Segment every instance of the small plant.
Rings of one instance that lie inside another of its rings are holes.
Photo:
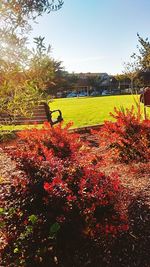
[[[17,161],[17,168],[21,171],[20,175],[15,176],[12,182],[11,187],[9,192],[3,196],[5,205],[3,212],[3,230],[5,233],[7,244],[3,252],[3,261],[6,266],[32,266],[47,266],[45,262],[53,267],[54,252],[59,255],[59,251],[57,251],[57,241],[61,240],[61,250],[66,241],[73,242],[82,236],[90,239],[99,240],[101,236],[110,234],[115,235],[119,232],[128,230],[127,216],[121,207],[119,201],[122,190],[119,180],[119,178],[116,174],[106,175],[100,171],[100,167],[94,156],[84,142],[81,142],[79,135],[67,132],[69,125],[63,129],[59,126],[52,128],[47,122],[41,130],[35,129],[19,133],[19,143],[17,140],[14,150],[10,153],[13,160]]]

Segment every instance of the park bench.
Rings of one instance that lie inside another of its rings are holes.
[[[0,115],[0,125],[32,125],[36,123],[37,124],[42,124],[47,121],[48,122],[49,122],[51,126],[52,126],[62,121],[63,120],[62,116],[62,112],[59,109],[51,111],[49,107],[48,103],[44,102],[40,102],[33,110],[33,111],[28,113],[30,114],[26,116],[21,115],[17,115],[15,116],[10,114],[2,113]],[[54,114],[56,115],[54,118]]]
[[[146,87],[144,91],[140,96],[140,102],[144,104],[144,112],[145,120],[147,118],[146,111],[146,107],[150,107],[150,87]]]

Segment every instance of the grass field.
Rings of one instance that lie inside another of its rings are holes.
[[[103,124],[104,120],[112,120],[112,117],[108,113],[113,112],[114,108],[115,107],[120,108],[124,107],[124,108],[128,107],[129,109],[134,104],[136,108],[136,102],[138,102],[140,98],[136,95],[119,95],[117,96],[112,96],[90,97],[70,98],[54,99],[50,104],[50,110],[59,109],[63,112],[62,113],[64,120],[64,124],[65,124],[71,121],[73,122],[73,128],[91,125],[99,124]],[[2,130],[21,130],[28,127],[24,126],[3,126],[1,127],[0,128]],[[141,107],[143,111],[143,106],[141,103]],[[149,116],[150,114],[150,108],[149,110]]]
[[[136,101],[138,101],[138,96],[134,95],[122,95],[120,96],[107,96],[95,97],[75,98],[71,98],[55,99],[50,105],[51,109],[59,109],[61,110],[63,115],[64,121],[66,123],[70,121],[73,121],[74,125],[73,127],[78,127],[97,124],[101,124],[106,120],[112,120],[111,115],[110,117],[109,113],[114,111],[114,107],[122,108],[120,107],[128,108],[135,104],[136,107]]]

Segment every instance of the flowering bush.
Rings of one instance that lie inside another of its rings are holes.
[[[29,131],[23,131],[19,134],[19,139],[14,148],[10,153],[11,157],[17,162],[17,168],[22,172],[14,178],[11,185],[10,191],[5,194],[4,201],[5,205],[2,209],[3,221],[3,225],[7,241],[7,244],[3,252],[3,261],[6,266],[53,266],[55,257],[57,240],[59,240],[63,243],[64,239],[74,240],[79,236],[85,236],[90,238],[99,239],[101,235],[108,234],[116,234],[128,229],[126,214],[120,208],[119,197],[121,193],[122,189],[119,182],[119,178],[115,173],[108,176],[101,172],[99,165],[95,157],[88,148],[85,143],[81,142],[79,135],[68,132],[68,126],[63,129],[59,126],[52,128],[47,123],[41,130],[34,129]]]
[[[107,121],[104,125],[101,132],[99,133],[100,143],[112,149],[110,150],[115,152],[115,157],[118,157],[122,161],[128,163],[131,161],[141,162],[145,162],[149,161],[150,157],[150,120],[141,120],[140,108],[136,114],[133,105],[130,111],[128,108],[125,112],[121,110],[114,109],[115,113],[113,115],[111,112],[111,116],[116,119],[116,122]]]

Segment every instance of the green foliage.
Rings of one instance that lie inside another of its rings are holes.
[[[150,71],[150,43],[148,39],[149,38],[144,39],[138,34],[137,33],[138,39],[138,41],[140,45],[139,47],[138,45],[139,53],[138,55],[136,54],[133,55],[138,62],[140,67],[140,70]]]
[[[28,106],[28,110],[34,106],[41,98],[41,94],[40,96],[39,90],[29,77],[26,72],[27,67],[31,53],[28,48],[26,44],[27,40],[25,37],[21,37],[12,32],[4,32],[0,37],[0,79],[0,112],[6,113],[14,115],[21,114],[25,114]]]
[[[131,61],[125,64],[125,72],[131,80],[131,87],[133,90],[133,86],[134,84],[140,87],[142,86],[149,85],[150,79],[150,43],[147,37],[146,39],[142,38],[137,32],[137,34],[139,45],[136,47],[138,48],[138,52],[133,54],[131,57]],[[145,73],[148,73],[148,78],[147,76]],[[145,75],[140,75],[143,73]]]
[[[3,129],[3,126],[1,126],[0,129],[0,143],[5,143],[11,140],[14,140],[16,137],[16,133],[11,130],[13,129]]]
[[[28,220],[31,222],[33,223],[31,224],[35,224],[36,223],[38,219],[36,215],[33,214],[29,216]]]
[[[46,47],[44,43],[44,37],[38,36],[40,37],[34,38],[34,42],[36,46],[35,50],[34,48],[33,50],[31,59],[29,65],[28,74],[30,78],[34,83],[42,92],[49,89],[49,88],[57,83],[57,77],[59,73],[61,76],[61,70],[62,70],[61,66],[61,62],[58,62],[53,59],[52,58],[50,54],[51,52],[51,46]]]
[[[50,46],[46,47],[44,43],[44,38],[40,37],[36,38],[35,39],[36,48],[32,51],[28,50],[26,46],[26,39],[21,39],[14,34],[9,38],[4,40],[0,46],[1,53],[0,80],[0,111],[4,113],[15,115],[22,114],[26,116],[28,111],[33,109],[34,106],[42,99],[47,97],[47,90],[54,82],[57,78],[58,72],[61,76],[61,69],[60,64],[62,63],[56,61],[50,57]],[[5,47],[5,43],[7,44]]]
[[[36,0],[27,1],[21,0],[10,0],[12,1],[6,0],[7,1],[3,0],[1,2],[0,12],[1,10],[1,16],[3,16],[3,19],[7,20],[8,22],[12,21],[14,25],[13,26],[14,28],[19,26],[20,27],[25,27],[28,23],[28,19],[33,19],[33,20],[37,17],[45,13],[50,13],[51,11],[55,11],[59,10],[62,6],[64,1],[62,0]]]
[[[51,237],[55,236],[60,229],[61,228],[60,224],[56,222],[56,223],[53,224],[50,228],[50,235]]]
[[[42,96],[36,86],[30,82],[26,81],[24,81],[19,84],[16,83],[16,80],[10,78],[6,83],[6,79],[4,82],[0,87],[0,111],[4,113],[11,114],[15,116],[20,114],[27,115],[30,110],[31,112],[33,108],[37,103],[38,101],[42,99]]]
[[[19,251],[20,250],[16,247],[14,250],[14,254],[18,253]]]
[[[57,1],[51,0],[53,1],[44,0],[36,1],[20,1],[16,0],[6,1],[2,0],[0,8],[0,112],[5,112],[14,115],[21,114],[26,115],[27,109],[30,110],[43,96],[43,91],[49,87],[52,83],[59,69],[61,63],[55,62],[49,55],[50,45],[47,50],[43,43],[44,37],[35,38],[36,48],[35,53],[28,48],[27,41],[27,35],[31,29],[29,19],[34,19],[45,12],[49,12],[52,10],[57,10],[61,8],[63,4],[62,0]]]
[[[0,208],[0,214],[1,216],[4,212],[4,208]]]

